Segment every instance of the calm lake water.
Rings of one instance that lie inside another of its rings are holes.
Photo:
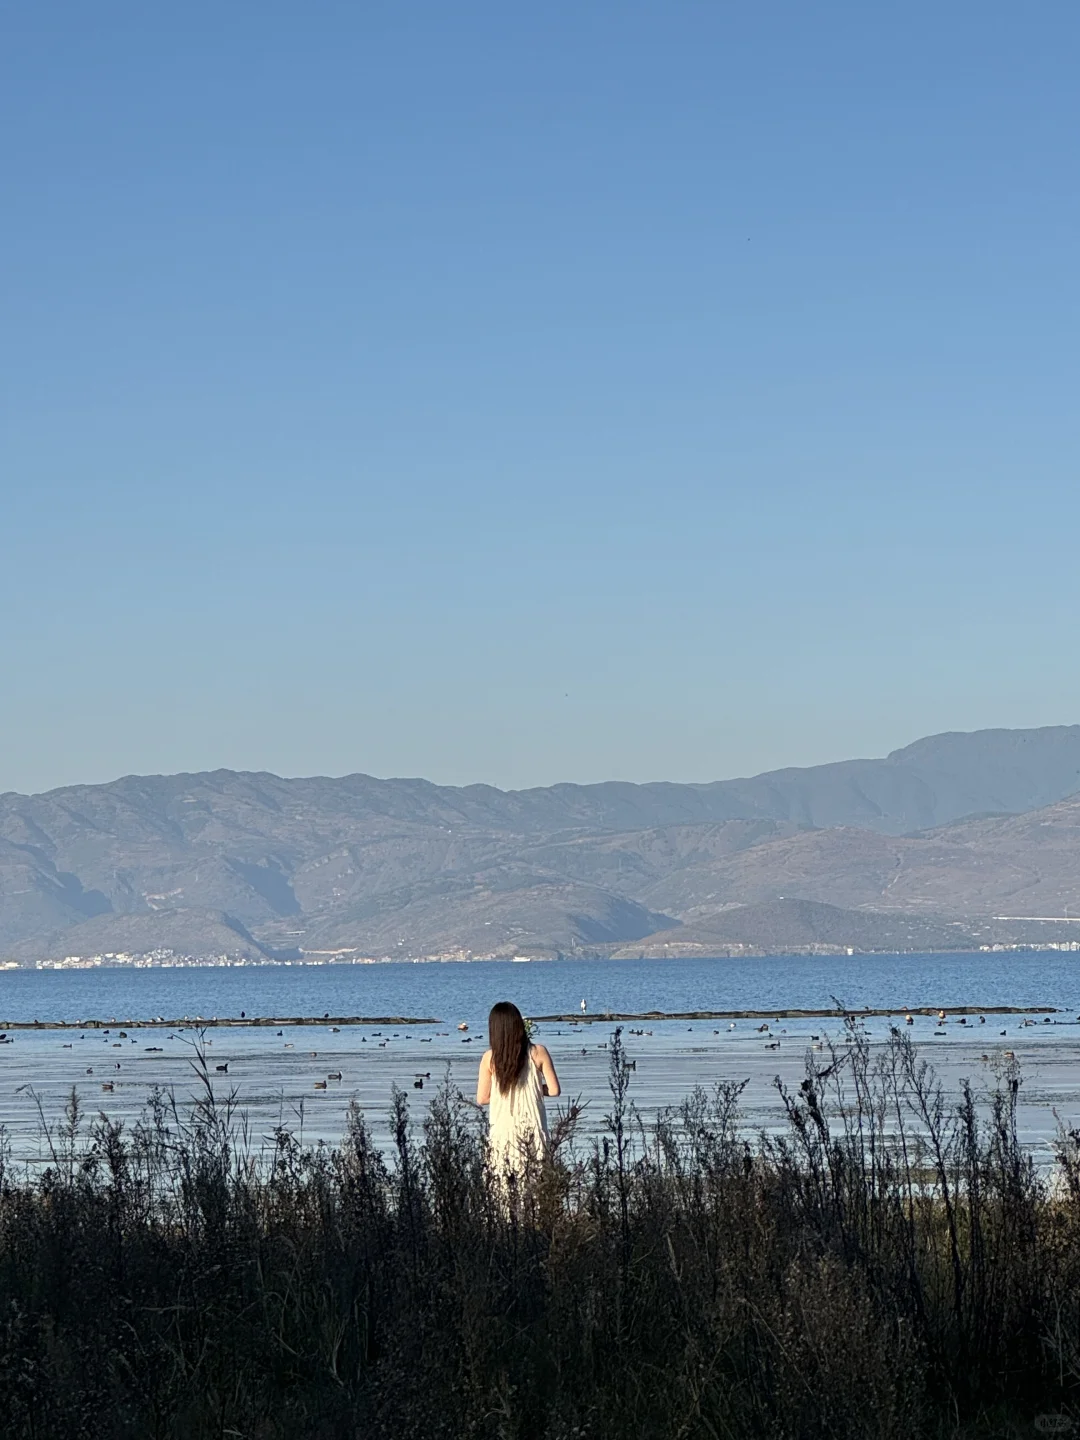
[[[527,1015],[574,1013],[584,997],[590,1012],[807,1009],[830,1007],[835,996],[847,1008],[968,1007],[971,1024],[939,1027],[931,1017],[917,1017],[910,1033],[951,1092],[965,1076],[985,1096],[1010,1048],[1022,1063],[1020,1118],[1025,1139],[1044,1161],[1050,1157],[1058,1121],[1080,1124],[1080,955],[1025,952],[981,955],[794,957],[700,960],[420,964],[131,970],[0,972],[0,1025],[18,1021],[115,1020],[108,1035],[95,1031],[14,1031],[0,1050],[0,1118],[17,1157],[34,1162],[48,1157],[37,1106],[54,1122],[73,1086],[87,1111],[130,1121],[138,1115],[154,1085],[171,1089],[181,1101],[194,1093],[193,1025],[141,1027],[120,1039],[119,1029],[135,1020],[260,1016],[430,1016],[430,1023],[399,1025],[245,1027],[207,1031],[207,1052],[220,1090],[235,1089],[257,1138],[281,1121],[311,1140],[338,1141],[350,1099],[358,1101],[382,1138],[392,1086],[407,1090],[419,1120],[435,1086],[445,1078],[471,1096],[490,1006],[496,999],[512,998]],[[780,1115],[775,1078],[797,1086],[814,1039],[840,1038],[841,1026],[831,1019],[774,1020],[767,1036],[752,1022],[658,1021],[625,1028],[626,1047],[636,1064],[630,1093],[645,1117],[679,1101],[695,1086],[744,1079],[743,1116],[749,1129],[775,1125]],[[585,1103],[584,1131],[598,1127],[609,1104],[607,1077],[611,1023],[547,1023],[540,1028],[560,1073],[565,1096]],[[1046,1006],[1037,1017],[978,1015],[981,1006]],[[886,1042],[889,1018],[869,1017],[864,1024],[872,1045]]]
[[[404,963],[370,965],[0,972],[0,1021],[154,1017],[268,1015],[409,1015],[479,1023],[495,1000],[510,997],[527,1015],[575,1012],[584,997],[591,1011],[672,1011],[828,1007],[836,996],[846,1007],[1045,1005],[1080,1013],[1080,953],[1018,952],[990,954],[600,961]]]

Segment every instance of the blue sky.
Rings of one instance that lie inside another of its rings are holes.
[[[512,786],[601,778],[702,780],[887,750],[934,730],[1080,722],[1075,560],[1080,511],[1080,89],[1075,82],[1080,16],[1076,5],[931,4],[433,4],[16,4],[0,19],[0,616],[0,791],[220,765],[290,774],[363,771]]]

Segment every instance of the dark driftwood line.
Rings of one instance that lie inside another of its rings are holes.
[[[795,1009],[783,1008],[678,1012],[655,1011],[638,1013],[609,1012],[560,1014],[531,1017],[536,1022],[588,1023],[651,1020],[678,1020],[828,1018],[836,1019],[917,1015],[923,1016],[989,1014],[1059,1014],[1055,1006],[970,1006],[964,1007],[914,1006],[887,1008],[839,1009],[835,1007],[819,1009]]]
[[[946,1015],[1057,1014],[1061,1012],[1054,1006],[974,1006],[962,1007],[915,1006],[908,1008],[843,1010],[838,1008],[809,1009],[701,1010],[689,1012],[609,1012],[557,1014],[531,1017],[534,1022],[583,1024],[632,1021],[829,1018],[838,1019],[912,1015],[929,1016]],[[129,1029],[148,1028],[235,1028],[252,1027],[389,1025],[410,1026],[445,1024],[449,1022],[433,1017],[386,1016],[374,1017],[324,1015],[320,1017],[304,1016],[282,1017],[212,1017],[97,1019],[34,1021],[0,1021],[0,1030],[84,1030],[122,1026]]]
[[[301,1016],[297,1017],[214,1017],[154,1018],[58,1020],[44,1021],[0,1021],[0,1030],[79,1030],[109,1028],[120,1025],[128,1029],[147,1028],[191,1029],[233,1027],[253,1027],[383,1025],[418,1026],[446,1023],[433,1017],[390,1016],[386,1017]]]

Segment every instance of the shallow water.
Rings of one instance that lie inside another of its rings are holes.
[[[1042,1159],[1049,1157],[1057,1123],[1054,1106],[1068,1124],[1080,1123],[1080,966],[1074,956],[1025,955],[784,958],[754,960],[507,963],[73,972],[5,972],[0,975],[0,1017],[5,1020],[115,1019],[108,1036],[98,1031],[14,1031],[0,1050],[0,1115],[19,1158],[47,1159],[37,1106],[55,1122],[73,1085],[87,1110],[131,1121],[156,1085],[172,1088],[181,1101],[197,1092],[192,1060],[195,1028],[146,1027],[118,1038],[125,1021],[152,1017],[353,1014],[408,1014],[438,1017],[438,1023],[408,1026],[346,1025],[335,1034],[328,1025],[210,1029],[206,1053],[219,1094],[236,1091],[257,1145],[279,1122],[301,1131],[306,1141],[338,1141],[349,1101],[355,1097],[384,1139],[392,1085],[406,1089],[420,1119],[433,1090],[444,1077],[472,1096],[489,1004],[508,995],[531,1015],[572,1011],[584,997],[591,1010],[818,1008],[838,997],[846,1006],[973,1005],[966,1027],[919,1017],[909,1031],[953,1092],[964,1075],[986,1092],[1008,1047],[1022,1065],[1020,1118],[1023,1134]],[[781,1114],[774,1077],[798,1084],[813,1036],[842,1038],[839,1021],[775,1019],[766,1035],[752,1022],[657,1021],[623,1026],[627,1055],[636,1062],[630,1094],[647,1119],[697,1086],[744,1079],[743,1120],[751,1128],[776,1124]],[[606,1082],[611,1025],[601,1022],[543,1024],[539,1034],[553,1053],[566,1097],[585,1101],[584,1130],[597,1128],[611,1101]],[[989,1017],[979,1025],[977,1004],[1041,1004],[1060,1007],[1056,1015]],[[872,1045],[886,1041],[891,1020],[872,1016],[864,1024]]]

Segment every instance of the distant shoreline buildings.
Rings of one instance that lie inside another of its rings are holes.
[[[26,964],[11,960],[0,961],[0,971],[183,968],[298,968],[405,963],[416,964],[508,962],[520,964],[523,959],[554,962],[577,959],[617,959],[600,953],[593,955],[538,954],[526,957],[515,955],[477,955],[458,950],[440,954],[422,955],[346,956],[339,951],[332,958],[324,952],[316,957],[280,958],[222,954],[214,956],[195,956],[164,949],[145,953],[113,952],[83,956],[71,955],[61,958],[42,958]],[[910,950],[862,950],[846,945],[826,945],[795,947],[773,952],[749,946],[733,946],[708,952],[704,946],[666,947],[666,954],[636,959],[703,959],[768,958],[770,954],[836,956],[865,955],[1030,952],[1080,952],[1080,939],[1042,942],[997,942],[962,951]]]

